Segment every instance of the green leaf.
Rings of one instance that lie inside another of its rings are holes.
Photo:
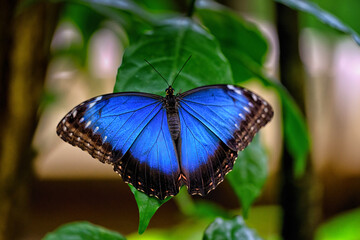
[[[295,161],[294,167],[294,171],[296,176],[301,176],[304,171],[306,166],[306,162],[310,149],[310,143],[307,126],[304,118],[300,110],[291,96],[285,90],[280,91],[282,109],[283,119],[283,128],[285,144],[289,152],[293,157]]]
[[[262,240],[255,231],[247,227],[243,219],[239,215],[233,219],[229,220],[225,220],[221,218],[217,218],[205,231],[203,239],[206,240]]]
[[[351,35],[355,42],[359,45],[360,45],[360,36],[350,27],[345,24],[336,17],[330,13],[322,9],[316,4],[312,2],[304,0],[275,0],[275,1],[283,4],[293,9],[307,13],[308,13],[312,15],[325,24],[326,24],[335,29],[344,33]]]
[[[196,87],[210,84],[229,83],[233,83],[232,75],[229,63],[222,53],[218,44],[214,37],[188,18],[177,18],[165,21],[163,25],[155,28],[154,30],[143,36],[135,43],[125,50],[122,64],[119,69],[114,90],[115,92],[126,91],[138,91],[154,93],[163,95],[167,86],[163,79],[144,60],[148,60],[164,77],[171,84],[188,57],[193,56],[184,68],[173,86],[178,91],[186,91]]]
[[[90,223],[88,222],[75,222],[73,223],[69,223],[60,227],[54,231],[46,235],[42,240],[62,240],[66,239],[77,240],[125,240],[126,238],[122,236],[122,235],[118,233]]]
[[[259,136],[257,135],[247,148],[243,151],[239,153],[238,157],[232,171],[227,175],[227,179],[234,190],[241,203],[243,211],[244,217],[247,217],[249,208],[256,198],[261,194],[261,190],[266,180],[267,176],[267,155],[263,147],[260,142]]]
[[[255,25],[248,22],[241,18],[231,10],[221,5],[211,1],[198,1],[196,7],[196,12],[203,23],[219,41],[221,48],[224,54],[229,61],[232,69],[234,79],[236,83],[244,81],[254,77],[254,74],[249,70],[248,61],[254,62],[260,67],[263,65],[268,48],[267,42]],[[244,57],[247,60],[243,61]]]
[[[360,235],[360,208],[358,208],[343,214],[339,215],[332,219],[321,225],[316,233],[315,240],[358,240]]]
[[[140,234],[144,233],[150,221],[150,220],[160,206],[172,198],[170,197],[169,197],[164,200],[160,200],[154,197],[150,197],[143,193],[135,189],[133,186],[129,185],[130,188],[132,192],[133,193],[137,203],[139,212],[139,226],[138,230],[139,234]]]
[[[152,29],[152,26],[158,23],[157,15],[150,14],[150,13],[132,1],[128,0],[49,0],[55,2],[67,2],[79,5],[85,7],[92,10],[94,16],[100,15],[104,19],[110,19],[118,23],[125,29],[128,36],[130,42],[134,41],[139,38],[139,36],[149,29]],[[96,19],[89,19],[89,21],[84,21],[89,24],[83,28],[85,29],[90,29],[98,26],[90,23]],[[122,39],[125,45],[127,42],[127,40]],[[70,16],[76,18],[78,16]]]
[[[271,80],[260,73],[256,73],[258,78],[264,86],[267,86],[275,90],[279,96],[282,109],[283,129],[284,138],[285,146],[293,158],[295,162],[294,163],[294,168],[295,176],[299,177],[304,173],[306,166],[307,157],[309,153],[310,149],[310,138],[305,118],[304,117],[299,108],[292,97],[284,87],[280,84],[275,81]]]
[[[163,79],[143,60],[146,59],[171,83],[190,54],[192,57],[179,76],[173,87],[179,91],[185,91],[203,85],[221,83],[232,83],[231,69],[226,59],[222,54],[216,40],[209,34],[191,20],[186,18],[169,19],[161,26],[157,27],[152,31],[142,36],[139,41],[131,45],[125,51],[122,63],[118,71],[114,92],[129,91],[149,92],[150,93],[163,94],[167,86]],[[138,191],[130,186],[138,204],[140,217],[139,226],[139,233],[144,232],[151,218],[158,208],[169,199],[161,201]]]
[[[135,16],[139,18],[144,22],[151,23],[153,23],[155,20],[152,15],[139,6],[133,1],[125,0],[77,0],[85,3],[94,4],[98,6],[102,6],[107,7],[114,9],[115,9],[128,12]]]

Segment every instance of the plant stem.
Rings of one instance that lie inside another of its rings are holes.
[[[31,185],[33,178],[32,160],[35,154],[31,146],[36,127],[39,119],[39,107],[44,88],[44,83],[50,51],[50,43],[57,21],[58,5],[42,1],[23,9],[20,13],[16,14],[16,10],[23,1],[4,0],[0,4],[0,81],[0,120],[1,124],[0,135],[0,233],[0,240],[15,239],[20,238],[25,223],[28,203],[31,191]]]
[[[319,202],[318,195],[314,194],[317,186],[317,182],[312,171],[312,165],[310,156],[307,156],[305,173],[299,177],[295,175],[294,167],[295,159],[284,146],[283,156],[281,161],[281,178],[280,203],[283,210],[282,239],[287,240],[313,240],[315,228],[319,218]],[[294,98],[295,101],[300,108],[304,115],[306,115],[305,108],[305,74],[302,62],[301,63],[299,52],[299,31],[298,16],[297,12],[281,4],[276,4],[277,17],[276,21],[278,34],[280,53],[279,57],[280,65],[280,80],[284,86]]]

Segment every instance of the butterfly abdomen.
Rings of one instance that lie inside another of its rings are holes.
[[[167,112],[167,114],[169,130],[173,140],[177,140],[180,132],[180,122],[178,113],[171,113]]]
[[[168,125],[171,136],[174,141],[175,141],[178,139],[181,128],[180,127],[180,122],[177,103],[176,103],[174,95],[167,95],[166,98],[166,104],[165,102],[167,117]]]

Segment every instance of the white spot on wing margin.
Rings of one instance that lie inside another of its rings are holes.
[[[229,89],[240,95],[242,95],[242,92],[238,89],[232,85],[227,85],[228,89]]]

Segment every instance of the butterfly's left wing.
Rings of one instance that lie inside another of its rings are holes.
[[[180,187],[179,179],[180,171],[174,142],[171,137],[167,122],[167,117],[163,97],[145,93],[114,93],[93,98],[77,106],[66,115],[57,126],[57,134],[65,141],[86,151],[99,160],[113,165],[115,171],[121,175],[124,181],[131,184],[139,190],[151,196],[155,196],[161,199],[177,194]]]
[[[203,195],[212,190],[223,180],[225,175],[232,169],[235,160],[237,156],[237,151],[241,151],[249,144],[256,133],[260,128],[270,121],[273,115],[273,111],[271,107],[267,102],[257,95],[246,89],[232,85],[213,85],[194,89],[178,95],[177,99],[179,103],[179,113],[181,128],[178,150],[180,157],[181,170],[184,175],[185,180],[189,193]]]

